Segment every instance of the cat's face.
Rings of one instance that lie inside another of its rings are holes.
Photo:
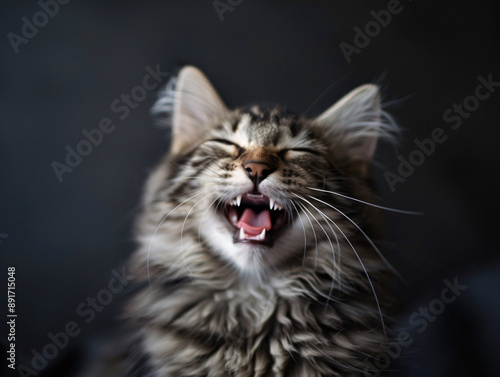
[[[173,130],[170,157],[171,168],[164,186],[170,184],[169,197],[189,209],[182,225],[182,232],[188,229],[209,245],[212,252],[245,273],[258,275],[265,269],[277,269],[281,266],[304,263],[306,251],[319,239],[335,230],[331,226],[347,220],[329,204],[339,200],[321,190],[340,191],[366,178],[367,168],[373,154],[378,134],[385,132],[381,126],[378,90],[373,86],[364,86],[353,92],[316,119],[310,120],[287,115],[277,108],[265,113],[257,108],[231,111],[227,109],[201,72],[189,66],[180,73],[175,90],[170,88],[156,106],[157,113],[163,111],[165,107],[173,108],[172,121]]]
[[[293,200],[310,192],[309,187],[323,187],[323,181],[332,175],[333,167],[322,156],[327,149],[311,135],[305,126],[308,122],[284,117],[276,110],[268,114],[263,114],[260,118],[244,112],[232,113],[232,122],[226,120],[210,131],[206,139],[194,150],[190,163],[199,165],[203,170],[199,175],[197,189],[206,189],[213,206],[208,210],[200,232],[215,250],[219,250],[225,258],[233,262],[242,270],[254,270],[262,263],[278,265],[282,259],[291,259],[304,245],[303,229],[292,226],[300,223],[298,217],[302,211],[295,205]]]

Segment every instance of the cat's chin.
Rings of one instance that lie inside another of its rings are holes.
[[[274,242],[283,232],[289,224],[289,217],[282,205],[272,198],[258,192],[256,193],[246,193],[238,196],[224,205],[219,213],[223,218],[229,232],[231,233],[234,244],[243,244],[272,247]]]

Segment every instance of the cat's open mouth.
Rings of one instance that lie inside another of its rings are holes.
[[[238,196],[227,204],[225,208],[224,213],[229,223],[233,229],[233,236],[234,242],[256,243],[261,244],[272,245],[272,242],[286,223],[286,212],[281,205],[265,195],[258,193],[249,193]]]

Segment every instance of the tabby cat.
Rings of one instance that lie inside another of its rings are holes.
[[[361,376],[371,369],[387,343],[387,332],[384,319],[389,298],[386,286],[390,275],[384,258],[372,239],[380,239],[380,221],[370,176],[370,167],[378,138],[392,139],[396,127],[381,109],[379,89],[374,85],[364,85],[349,93],[336,104],[314,119],[290,115],[278,107],[267,110],[256,108],[229,110],[207,79],[198,69],[189,66],[182,69],[161,94],[153,111],[171,125],[171,144],[169,152],[151,174],[144,194],[144,209],[137,222],[137,239],[140,245],[131,262],[132,273],[143,286],[128,305],[127,314],[134,335],[128,363],[128,376],[230,376],[234,377],[267,376]]]

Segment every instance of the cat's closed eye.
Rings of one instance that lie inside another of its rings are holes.
[[[299,156],[303,154],[321,155],[320,151],[309,148],[292,148],[288,149],[283,149],[283,150],[279,152],[279,156],[283,159],[285,160],[288,158],[295,156]]]
[[[302,152],[309,153],[317,155],[321,154],[320,153],[319,151],[308,148],[292,148],[294,149],[289,149],[289,151],[296,152]]]
[[[246,150],[240,146],[236,143],[225,139],[210,139],[206,142],[213,142],[229,146],[234,146],[236,149],[237,153],[237,157],[238,157]]]
[[[227,145],[233,145],[239,148],[242,148],[237,144],[235,143],[225,139],[210,139],[209,142],[215,142]]]

